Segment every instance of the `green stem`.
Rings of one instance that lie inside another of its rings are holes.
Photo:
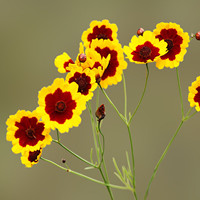
[[[97,168],[99,167],[90,162],[81,157],[72,151],[68,148],[58,141],[53,139],[52,141],[58,144],[63,148],[73,155],[80,160],[91,166],[95,168]]]
[[[100,121],[98,121],[98,128],[97,126],[99,133],[101,134],[103,141],[103,149],[102,149],[100,140],[99,135],[99,134],[97,134],[99,146],[101,155],[101,160],[99,164],[99,170],[103,179],[106,184],[109,184],[109,179],[106,166],[104,158],[104,154],[105,146],[104,136],[101,131],[100,126]],[[110,189],[108,185],[107,188],[107,189],[110,195],[111,199],[113,199],[113,195],[111,190]],[[101,168],[101,164],[103,163],[104,173],[105,171],[105,177]]]
[[[149,74],[148,62],[147,64],[146,62],[146,77],[144,89],[140,100],[135,110],[131,116],[129,120],[128,125],[130,125],[132,120],[136,113],[138,109],[139,108],[142,101],[145,93],[146,91],[147,85]]]
[[[144,198],[144,200],[146,200],[148,195],[151,184],[157,172],[158,168],[159,167],[161,163],[168,151],[171,145],[178,133],[180,129],[183,124],[184,121],[182,120],[177,129],[175,133],[171,139],[169,143],[165,149],[162,155],[159,160],[154,169],[153,175],[152,175],[147,188]]]
[[[40,159],[47,162],[52,164],[61,169],[67,172],[80,176],[94,182],[102,185],[111,187],[117,189],[126,190],[130,190],[129,188],[125,187],[112,184],[105,184],[105,183],[90,177],[85,175],[72,170],[61,166],[54,162],[45,158],[41,157]]]
[[[99,134],[97,134],[97,140],[96,138],[95,124],[94,119],[92,113],[92,111],[91,104],[87,102],[87,107],[89,111],[90,115],[91,121],[93,132],[94,141],[95,145],[96,152],[98,161],[99,161],[99,164],[97,168],[98,168],[104,181],[104,182],[108,184],[109,183],[107,171],[103,155],[104,153],[102,152],[101,145],[100,141]],[[98,148],[97,141],[98,139],[99,147],[102,158],[101,156],[101,160],[100,161],[99,155],[97,150]],[[113,198],[113,196],[111,191],[108,185],[107,188],[107,189],[111,198],[112,200]],[[104,175],[101,169],[101,163],[103,163],[105,174],[105,176]],[[103,147],[104,145],[104,136],[103,138]],[[105,177],[106,176],[106,179]]]
[[[126,85],[124,73],[123,74],[123,80],[124,94],[124,115],[126,122],[127,120],[127,96]]]
[[[109,193],[111,199],[113,200],[114,199],[113,196],[112,192],[109,185],[110,185],[108,181],[106,179],[101,168],[101,166],[99,166],[99,170],[101,175],[103,179],[107,189]]]
[[[60,142],[60,139],[58,129],[56,129],[57,133],[57,141]]]
[[[97,87],[96,92],[97,90],[96,101],[96,111],[98,109],[99,105],[99,87]]]
[[[101,160],[99,164],[100,167],[102,162],[103,162],[104,158],[105,145],[105,141],[104,136],[101,131],[100,126],[100,121],[98,121],[98,130],[102,137],[103,143],[103,149],[101,148],[101,144],[100,139],[98,136],[98,141],[100,149],[101,155]]]
[[[132,135],[131,134],[130,127],[131,126],[127,125],[129,135],[129,139],[131,147],[131,153],[132,159],[133,173],[133,178],[132,183],[133,181],[133,187],[134,191],[133,192],[136,200],[137,200],[137,196],[135,188],[136,187],[135,184],[135,164],[134,157],[133,144]]]
[[[121,119],[126,123],[126,121],[124,117],[118,110],[114,104],[108,96],[105,91],[101,86],[99,83],[99,86],[101,90],[107,99],[113,107]]]
[[[178,83],[179,93],[181,105],[181,109],[182,117],[184,117],[184,113],[183,104],[182,92],[181,91],[180,80],[179,75],[178,68],[176,68],[177,79]]]
[[[87,101],[87,106],[90,116],[92,128],[94,142],[96,154],[98,160],[99,162],[99,154],[97,149],[98,149],[97,141],[95,127],[95,123],[92,112],[91,104],[90,100],[88,103]]]

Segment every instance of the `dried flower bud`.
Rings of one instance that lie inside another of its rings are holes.
[[[96,83],[99,84],[101,80],[101,78],[98,74],[95,78],[96,78]]]
[[[62,159],[62,163],[66,163],[66,160],[64,159]]]
[[[86,61],[86,55],[82,53],[82,54],[79,55],[79,61],[83,63]]]
[[[195,36],[197,40],[200,40],[200,31],[196,33]]]
[[[102,121],[100,120],[104,119],[105,115],[105,107],[103,103],[102,105],[100,105],[96,112],[95,113],[95,114],[99,121]]]
[[[143,28],[139,28],[137,32],[137,34],[138,36],[143,35],[144,31],[144,29]]]

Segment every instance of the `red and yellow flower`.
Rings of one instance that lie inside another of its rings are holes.
[[[42,153],[42,148],[39,149],[34,151],[26,151],[22,153],[21,160],[22,164],[23,164],[27,167],[29,168],[38,163]]]
[[[157,24],[156,29],[152,32],[154,33],[156,38],[158,38],[161,42],[163,39],[166,43],[167,41],[167,46],[168,52],[164,55],[161,56],[156,62],[156,67],[160,69],[167,67],[171,68],[178,67],[180,62],[182,62],[185,54],[186,54],[187,50],[186,49],[188,46],[190,40],[187,32],[183,32],[183,30],[178,24],[174,23],[166,23],[160,22],[162,23]]]
[[[103,58],[110,58],[107,66],[101,77],[101,79],[100,83],[103,88],[107,88],[110,85],[116,84],[122,80],[122,76],[123,70],[127,68],[127,63],[124,59],[123,50],[120,44],[116,41],[105,40],[101,40],[95,39],[91,44],[91,49],[93,49],[102,56],[100,57]]]
[[[138,37],[134,35],[132,38],[130,44],[129,42],[129,46],[124,46],[124,51],[130,61],[130,62],[134,62],[140,64],[142,64],[156,61],[160,56],[164,55],[167,51],[167,43],[164,41],[159,41],[159,39],[156,39],[154,35],[151,31],[145,31],[143,34],[143,35],[138,36]]]
[[[80,92],[83,98],[87,101],[91,99],[92,99],[94,89],[95,90],[97,86],[95,75],[95,74],[91,69],[87,68],[85,70],[82,68],[77,66],[75,69],[75,67],[68,73],[66,77],[66,81],[69,83],[75,82],[78,86],[78,92]]]
[[[90,23],[90,28],[83,32],[82,36],[82,40],[84,43],[85,48],[90,47],[91,42],[96,39],[100,40],[100,39],[113,41],[115,40],[119,41],[117,39],[117,33],[118,29],[116,24],[112,24],[107,20],[97,21],[95,20]]]
[[[200,77],[199,75],[196,79],[188,89],[189,89],[188,100],[190,103],[190,107],[194,107],[195,105],[195,109],[198,111],[200,111]]]
[[[48,128],[54,129],[57,128],[61,133],[68,132],[70,128],[79,126],[79,125],[81,121],[80,115],[85,108],[86,101],[82,98],[80,93],[78,91],[78,86],[75,82],[70,84],[65,81],[61,78],[58,78],[54,80],[53,84],[47,87],[43,87],[39,92],[38,99],[39,108],[38,106],[37,110],[41,115],[43,120]]]
[[[58,68],[58,72],[63,73],[65,73],[70,71],[70,64],[74,64],[74,61],[70,58],[68,54],[64,52],[63,54],[57,56],[54,61],[55,66]]]
[[[35,111],[32,112],[23,110],[19,110],[15,115],[11,115],[8,119],[6,123],[8,127],[7,128],[7,140],[12,142],[13,145],[12,150],[14,153],[18,153],[26,151],[34,151],[45,147],[48,143],[48,145],[51,143],[52,139],[50,135],[49,136],[50,129],[46,127],[45,123],[42,121],[38,121],[41,117],[41,115],[40,115]]]

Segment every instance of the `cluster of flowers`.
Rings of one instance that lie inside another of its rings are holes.
[[[171,68],[178,67],[184,56],[190,40],[189,35],[180,28],[180,26],[174,23],[159,23],[153,32],[140,29],[137,36],[133,36],[129,45],[122,47],[117,38],[117,33],[118,29],[116,25],[111,23],[107,20],[100,21],[91,21],[90,28],[83,32],[78,56],[74,62],[67,53],[63,53],[55,58],[55,65],[60,73],[67,73],[66,78],[57,78],[49,87],[44,87],[39,91],[38,100],[38,107],[32,112],[23,110],[19,110],[15,115],[11,115],[6,122],[7,126],[7,140],[13,143],[12,152],[22,154],[21,160],[27,167],[31,167],[39,161],[43,148],[51,143],[52,139],[49,133],[52,130],[58,129],[60,133],[68,132],[71,127],[76,127],[80,124],[81,120],[80,116],[82,112],[86,107],[86,102],[92,99],[93,93],[98,85],[105,89],[110,85],[116,84],[122,80],[123,70],[127,68],[127,63],[124,58],[124,52],[130,61],[141,64],[145,64],[151,62],[156,62],[156,67],[160,69],[167,67]],[[190,90],[189,98],[191,102],[191,106],[197,105],[200,111],[200,78],[198,78],[197,83],[194,83]]]

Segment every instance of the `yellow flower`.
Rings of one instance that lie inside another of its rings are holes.
[[[57,128],[61,133],[68,132],[70,127],[71,128],[74,126],[78,127],[81,122],[81,120],[80,115],[85,108],[86,101],[82,98],[80,93],[78,93],[78,86],[75,82],[70,84],[65,81],[61,78],[58,78],[54,80],[53,84],[47,87],[43,87],[39,92],[38,97],[38,102],[39,106],[37,110],[41,115],[43,120],[48,128],[54,129]]]
[[[160,69],[167,67],[171,68],[178,67],[180,62],[182,62],[185,54],[187,53],[186,49],[188,46],[190,40],[187,32],[183,32],[183,30],[178,24],[174,23],[166,23],[160,22],[162,23],[157,24],[156,28],[153,32],[158,39],[160,40],[164,40],[168,44],[167,46],[168,52],[164,55],[159,58],[156,62],[156,67]]]
[[[95,20],[90,23],[90,28],[83,32],[82,36],[82,40],[84,43],[85,48],[90,47],[91,42],[96,39],[100,40],[101,39],[106,40],[110,40],[112,41],[117,40],[117,33],[118,29],[116,24],[112,24],[107,20],[97,21]]]
[[[45,126],[44,122],[38,120],[42,117],[35,111],[32,112],[23,110],[19,110],[15,115],[11,115],[8,119],[6,123],[8,127],[7,128],[7,137],[6,137],[8,141],[12,141],[13,146],[11,150],[15,153],[19,153],[25,151],[34,151],[44,147],[48,144],[50,144],[52,140],[51,136],[49,135],[50,129]]]
[[[58,72],[63,73],[69,72],[70,70],[70,64],[74,64],[74,61],[70,58],[68,54],[64,52],[63,54],[57,56],[55,59],[54,63],[57,68],[58,68]]]
[[[145,31],[143,34],[138,37],[134,35],[132,38],[130,44],[129,42],[129,46],[124,46],[124,51],[130,61],[130,62],[134,62],[140,64],[142,64],[156,61],[160,56],[165,54],[167,51],[167,43],[163,41],[159,41],[159,39],[156,39],[153,33],[149,31]]]
[[[80,67],[77,66],[76,68],[74,67],[71,71],[71,72],[67,74],[66,79],[67,82],[70,83],[74,82],[77,83],[78,87],[78,92],[80,92],[83,98],[87,101],[91,99],[93,95],[93,91],[96,89],[97,85],[95,77],[95,73],[91,70],[88,68],[87,68],[84,70]]]
[[[110,85],[116,84],[122,80],[122,76],[123,70],[127,68],[127,63],[124,59],[123,50],[120,44],[116,41],[105,40],[101,40],[95,39],[91,44],[91,49],[93,49],[98,53],[100,54],[102,58],[106,58],[110,55],[110,59],[108,64],[101,78],[101,79],[100,83],[103,88],[107,88],[109,84]]]
[[[29,168],[33,166],[35,164],[37,164],[41,156],[42,152],[42,148],[38,149],[40,150],[30,151],[26,151],[22,153],[21,160],[22,164],[23,164],[27,167]]]
[[[188,100],[190,103],[190,107],[192,107],[197,106],[194,108],[198,111],[200,111],[200,77],[199,75],[196,79],[188,89],[189,89]]]

